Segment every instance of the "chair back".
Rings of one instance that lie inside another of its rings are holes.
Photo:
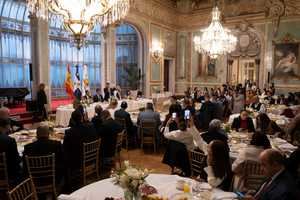
[[[18,185],[15,188],[8,192],[8,199],[11,200],[38,200],[34,184],[31,178],[28,178]]]
[[[127,130],[126,120],[123,118],[115,118],[116,121],[121,125],[123,129],[123,135],[124,133],[123,138],[123,139],[125,143],[127,151],[128,151],[128,144],[129,142]]]
[[[152,120],[143,120],[145,121],[141,121],[140,129],[141,143],[141,148],[143,148],[144,144],[149,144],[153,145],[154,149],[154,152],[156,152],[156,122]]]
[[[117,134],[116,144],[115,153],[115,154],[119,154],[122,148],[124,133],[124,131],[123,131]]]
[[[9,188],[8,177],[7,169],[6,158],[5,152],[1,153],[0,154],[0,192],[3,191],[8,191]]]
[[[29,176],[31,177],[36,189],[37,194],[43,194],[52,193],[55,198],[56,198],[57,194],[56,194],[55,173],[55,155],[53,152],[53,154],[45,156],[25,156],[26,164],[26,166],[28,170]]]
[[[206,158],[207,158],[205,154],[204,153],[199,151],[195,151],[191,150],[190,152],[189,150],[189,158],[190,162],[191,172],[192,177],[196,176],[201,175],[204,173],[204,169],[206,165]]]
[[[83,183],[85,186],[88,182],[88,178],[90,177],[92,177],[96,178],[97,181],[99,177],[99,153],[101,141],[101,139],[99,139],[89,143],[83,143],[83,160],[82,167]]]
[[[263,175],[263,171],[260,163],[254,161],[246,160],[242,165],[242,169],[244,173],[244,179],[243,177],[244,183],[244,188],[246,188],[248,190],[257,190],[265,180],[267,178]]]

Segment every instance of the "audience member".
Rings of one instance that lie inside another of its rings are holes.
[[[214,119],[214,106],[212,102],[210,101],[210,97],[207,93],[205,96],[205,101],[202,105],[199,112],[198,116],[198,120],[199,128],[202,130],[207,130],[209,126],[210,121]]]
[[[228,141],[228,138],[225,132],[221,127],[222,122],[220,121],[221,120],[215,119],[211,121],[209,125],[208,131],[201,134],[201,136],[206,143],[209,144],[211,141],[216,140],[220,140],[224,142],[227,146],[228,148],[229,149],[227,141]]]
[[[125,101],[124,100],[121,104],[121,108],[114,113],[114,115],[115,119],[120,118],[120,119],[124,119],[125,121],[127,134],[130,136],[135,136],[137,133],[137,128],[133,123],[130,115],[126,110],[128,106],[127,102]]]
[[[101,142],[100,151],[104,164],[108,164],[111,163],[112,159],[115,155],[115,150],[117,139],[117,134],[121,132],[123,129],[121,125],[113,119],[112,118],[110,113],[108,110],[104,110],[101,115],[102,116],[102,120],[103,122],[99,133],[100,133]]]
[[[225,191],[229,191],[231,185],[233,174],[231,168],[231,164],[229,154],[229,150],[224,142],[223,142],[219,140],[214,140],[208,145],[207,164],[208,166],[204,169],[207,174],[207,180],[210,185],[214,188],[219,188]]]
[[[237,89],[236,94],[233,99],[233,108],[232,113],[240,113],[242,109],[243,110],[245,106],[245,99],[244,94],[242,90],[242,89],[239,90],[238,91]]]
[[[260,113],[256,118],[257,129],[265,134],[271,135],[275,135],[283,136],[285,134],[283,130],[275,123],[277,122],[272,121],[268,116],[266,113]]]
[[[156,134],[158,137],[159,133],[159,127],[161,124],[160,114],[158,112],[154,111],[154,108],[152,103],[147,103],[146,106],[145,110],[139,113],[137,120],[137,124],[140,126],[142,121],[154,121],[156,125],[156,130],[157,134]]]
[[[64,174],[63,167],[64,166],[63,159],[63,153],[62,146],[61,142],[49,139],[49,127],[45,125],[41,125],[43,126],[38,127],[36,132],[37,136],[37,140],[31,143],[24,146],[24,150],[23,154],[24,158],[23,161],[25,161],[25,156],[46,156],[51,154],[55,154],[56,179],[57,183],[58,183],[62,180],[63,172]]]
[[[10,130],[10,122],[9,118],[5,117],[1,117],[3,118],[0,118],[0,153],[5,153],[6,159],[7,168],[8,178],[11,184],[13,185],[17,184],[19,180],[21,177],[21,169],[20,165],[21,159],[18,152],[17,145],[15,139],[9,136],[8,135],[8,134]],[[4,112],[2,107],[1,109],[0,107],[1,112]]]
[[[296,200],[300,199],[298,188],[297,190],[295,179],[289,173],[285,168],[284,163],[284,156],[278,151],[274,149],[267,149],[262,152],[259,157],[264,174],[268,178],[265,183],[264,183],[253,197],[248,196],[244,199],[263,200]]]
[[[118,109],[118,100],[114,98],[111,98],[111,100],[107,108],[105,109],[109,111],[112,118],[114,118],[116,110]]]
[[[72,118],[74,123],[71,127],[71,128],[65,131],[64,141],[63,142],[64,156],[66,167],[67,168],[69,172],[76,171],[80,169],[82,161],[83,149],[83,143],[86,143],[94,141],[99,138],[98,137],[94,128],[90,123],[84,123],[82,114],[79,110],[75,110],[72,114]]]
[[[248,115],[248,112],[246,110],[242,110],[239,117],[235,118],[232,124],[231,128],[234,129],[239,132],[246,131],[250,132],[254,132],[255,130],[252,118],[251,119]]]
[[[91,121],[93,125],[97,132],[98,134],[100,130],[101,129],[102,123],[103,122],[102,119],[101,114],[103,110],[101,106],[102,105],[96,105],[95,108],[95,115],[92,119]]]
[[[178,129],[179,130],[169,131],[169,124],[175,121],[171,118],[170,118],[166,126],[163,134],[166,139],[173,140],[180,142],[186,145],[187,150],[192,150],[196,148],[197,147],[205,152],[206,152],[206,145],[205,143],[200,136],[200,134],[194,125],[194,121],[193,118],[192,118],[186,122],[183,118],[179,119],[177,123]]]
[[[298,188],[299,190],[300,188],[300,176],[299,172],[300,166],[300,147],[298,147],[286,160],[286,168],[290,173],[293,177],[296,177]]]
[[[1,118],[8,119],[9,119],[10,123],[10,130],[8,134],[19,131],[23,129],[24,129],[23,124],[19,122],[15,119],[11,117],[10,116],[9,109],[5,107],[1,107],[0,110],[0,120]]]
[[[293,119],[292,120],[288,126],[288,129],[287,134],[289,138],[290,136],[291,141],[296,144],[299,145],[300,143],[300,114],[299,114]]]
[[[259,98],[256,96],[253,103],[252,103],[248,106],[253,109],[253,110],[261,113],[265,113],[266,111],[265,105],[259,102]]]
[[[107,82],[104,89],[104,101],[108,102],[110,99],[111,93],[110,84],[111,83]]]
[[[48,114],[45,105],[46,107],[47,101],[47,97],[45,91],[45,85],[46,84],[42,83],[39,85],[39,89],[37,93],[37,106],[39,114],[39,116],[40,116],[42,120],[44,120],[48,118]]]
[[[99,88],[97,88],[96,91],[96,93],[93,97],[93,101],[96,102],[103,102],[104,100],[104,99],[101,93],[101,89]]]

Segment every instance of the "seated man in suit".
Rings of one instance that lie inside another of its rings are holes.
[[[157,140],[159,137],[159,126],[160,126],[162,122],[161,123],[160,114],[158,112],[154,111],[153,103],[147,103],[146,106],[145,110],[139,113],[137,120],[137,124],[140,125],[142,121],[154,121],[156,126],[156,132]]]
[[[252,118],[251,119],[248,115],[248,112],[246,110],[242,110],[239,117],[235,118],[232,124],[231,128],[236,130],[237,131],[241,132],[242,131],[255,132],[255,130]]]
[[[86,143],[94,141],[99,138],[97,135],[95,130],[93,126],[89,123],[84,123],[82,114],[79,110],[75,110],[72,114],[73,124],[73,126],[69,129],[65,131],[65,134],[63,144],[64,155],[66,167],[69,172],[73,172],[79,170],[81,166],[82,161],[83,149],[83,143]]]
[[[284,163],[284,156],[278,151],[274,149],[267,149],[260,154],[259,159],[261,163],[264,174],[268,179],[260,188],[254,196],[246,196],[245,199],[252,200],[296,200],[300,199],[298,188],[297,190],[295,179],[289,173],[285,168]]]
[[[6,118],[10,120],[10,129],[9,133],[11,133],[19,131],[23,129],[24,129],[23,124],[17,121],[15,118],[11,117],[10,116],[10,112],[8,108],[4,107],[3,107],[1,108],[0,109],[0,118]]]
[[[15,139],[8,136],[8,134],[10,130],[10,122],[9,118],[1,117],[0,120],[0,153],[5,153],[6,158],[7,170],[9,181],[12,186],[18,183],[18,182],[21,177],[21,169],[20,165],[21,159],[18,152],[17,147],[17,145]],[[0,110],[3,109],[2,107]]]
[[[101,93],[101,89],[99,88],[97,88],[96,91],[96,93],[93,97],[93,101],[96,102],[103,102],[104,100],[104,99]]]
[[[126,124],[127,134],[131,136],[135,136],[137,132],[137,127],[133,125],[133,122],[132,122],[130,114],[126,111],[126,110],[128,106],[126,101],[123,101],[121,104],[121,109],[117,110],[114,114],[115,119],[120,118],[120,119],[124,119]]]
[[[101,114],[103,110],[104,109],[100,106],[102,105],[96,105],[95,108],[95,115],[92,119],[92,121],[91,119],[93,125],[97,132],[99,132],[102,125],[102,121],[103,123],[102,119]]]
[[[102,120],[103,122],[99,133],[98,134],[100,133],[101,140],[101,144],[100,151],[101,152],[104,163],[105,164],[110,164],[112,159],[113,156],[114,158],[117,138],[117,134],[121,132],[123,129],[121,125],[113,119],[112,118],[110,113],[108,110],[104,110],[101,115],[102,116]]]
[[[104,90],[104,101],[107,101],[108,102],[110,98],[111,94],[110,84],[111,83],[107,82],[105,87]]]
[[[43,125],[37,128],[37,140],[29,144],[25,145],[23,154],[24,158],[23,160],[25,161],[25,156],[46,156],[54,153],[55,155],[56,178],[57,183],[58,183],[62,180],[63,172],[63,155],[62,146],[61,142],[49,139],[49,128],[47,125]]]
[[[259,97],[256,96],[254,102],[249,105],[249,107],[258,112],[265,113],[263,112],[267,112],[266,111],[265,105],[259,102]]]

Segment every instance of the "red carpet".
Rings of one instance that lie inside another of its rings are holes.
[[[61,106],[59,105],[64,105],[72,103],[72,99],[53,99],[51,105],[51,111],[55,111],[57,107]],[[23,113],[24,113],[28,112],[26,110],[26,105],[24,104],[20,105],[17,105],[13,107],[8,108],[10,109],[10,113],[11,115],[15,115]]]

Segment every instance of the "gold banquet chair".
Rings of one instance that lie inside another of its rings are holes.
[[[143,149],[144,145],[147,144],[153,145],[154,152],[156,153],[157,149],[156,134],[156,123],[155,121],[145,120],[146,121],[141,121],[140,129],[141,143],[141,149]]]
[[[56,199],[57,195],[56,187],[55,174],[56,174],[55,169],[55,155],[53,152],[53,154],[45,156],[25,156],[26,164],[26,166],[28,170],[29,175],[32,179],[36,189],[36,193],[39,194],[52,194],[53,199]]]
[[[128,137],[127,128],[125,119],[121,118],[115,118],[115,120],[122,126],[124,133],[123,131],[124,136],[123,134],[123,140],[125,140],[126,150],[128,151],[129,138]]]
[[[12,190],[8,192],[8,199],[11,200],[38,200],[34,184],[32,180],[32,178],[28,178],[13,189]]]
[[[121,167],[121,153],[123,141],[124,135],[124,131],[123,131],[119,133],[118,132],[117,137],[115,151],[115,163],[118,162],[119,164],[120,169]]]
[[[190,152],[189,150],[189,158],[191,170],[191,176],[194,177],[198,176],[199,174],[200,176],[204,173],[204,169],[206,165],[206,156],[203,152],[195,151],[191,150]]]
[[[99,139],[89,143],[83,143],[83,154],[82,173],[82,179],[83,185],[87,185],[88,183],[89,177],[93,177],[93,179],[98,180],[99,178],[99,153],[101,141],[101,139]]]
[[[242,163],[242,172],[244,173],[238,185],[238,188],[241,188],[241,184],[243,184],[243,190],[255,190],[259,189],[259,188],[265,180],[266,178],[263,174],[262,168],[260,163],[258,162],[253,161],[249,160],[246,160],[246,161]]]
[[[5,198],[6,198],[6,194],[9,189],[8,175],[7,171],[6,158],[5,152],[1,153],[0,154],[0,199]]]

